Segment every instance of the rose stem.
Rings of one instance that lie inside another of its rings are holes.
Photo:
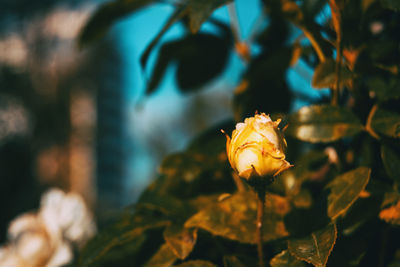
[[[265,194],[265,190],[261,190],[256,193],[258,193],[257,212],[256,230],[257,242],[257,247],[259,262],[259,267],[264,267],[263,243],[263,235],[262,231],[263,223],[264,210]]]
[[[244,187],[243,183],[240,179],[240,177],[235,173],[237,172],[233,172],[232,175],[234,182],[237,188],[238,192],[242,192],[246,191],[245,187]]]

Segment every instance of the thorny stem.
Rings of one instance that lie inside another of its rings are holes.
[[[258,192],[257,211],[256,231],[257,239],[257,248],[259,263],[259,267],[264,267],[263,242],[263,235],[262,231],[263,225],[264,207],[265,197],[265,191],[264,193]]]

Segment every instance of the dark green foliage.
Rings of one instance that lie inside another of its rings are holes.
[[[235,116],[237,120],[243,120],[245,117],[254,116],[254,111],[284,112],[288,111],[291,100],[291,95],[285,78],[285,74],[292,58],[292,47],[281,47],[271,51],[267,51],[256,57],[251,61],[243,77],[242,82],[235,94],[234,102]]]
[[[104,36],[114,22],[130,14],[135,11],[153,3],[156,0],[119,0],[105,3],[97,10],[83,29],[78,40],[81,47],[90,44]]]
[[[197,33],[202,25],[208,18],[215,9],[224,4],[230,2],[230,0],[207,0],[203,1],[191,0],[187,0],[177,5],[176,10],[171,16],[161,30],[147,47],[140,60],[142,67],[145,68],[148,58],[152,50],[159,41],[163,35],[174,23],[182,19],[188,21],[188,26],[191,33]]]
[[[226,199],[222,200],[218,203],[210,206],[191,217],[185,224],[185,227],[197,227],[210,232],[215,235],[222,236],[228,239],[235,240],[244,243],[254,243],[256,240],[256,228],[254,223],[256,219],[256,194],[248,192],[244,194],[237,194],[230,196]],[[272,195],[267,195],[267,199],[265,207],[265,216],[263,237],[265,241],[268,241],[287,236],[287,232],[283,223],[283,217],[289,210],[289,205],[286,200],[278,196]]]
[[[273,258],[271,259],[270,263],[271,267],[299,267],[306,266],[306,264],[301,261],[297,259],[288,252],[288,250],[284,250]]]
[[[381,155],[382,159],[387,175],[392,179],[398,184],[400,183],[400,167],[399,169],[400,163],[400,156],[396,150],[395,148],[391,148],[390,146],[386,145],[382,145],[381,148]]]
[[[328,216],[334,221],[338,216],[343,215],[359,196],[361,192],[365,189],[370,177],[370,169],[363,167],[357,169],[349,172],[347,172],[336,178],[327,185],[327,188],[330,189],[330,193],[328,197]]]
[[[331,252],[336,241],[337,233],[336,224],[330,224],[322,229],[314,232],[309,236],[299,239],[292,239],[288,241],[288,252],[298,259],[303,260],[312,264],[317,267],[325,266],[329,256]]]
[[[312,82],[312,86],[317,89],[329,88],[333,87],[336,81],[335,66],[335,62],[331,59],[326,61],[319,64],[315,69],[315,70]],[[351,72],[346,68],[342,67],[340,72],[341,76],[340,83],[341,81],[341,87],[349,85],[352,80],[353,76]]]
[[[176,77],[178,85],[182,92],[186,92],[193,89],[197,89],[220,74],[225,67],[232,44],[231,36],[227,33],[221,35],[221,37],[209,34],[200,33],[195,35],[186,35],[183,39],[166,43],[161,48],[153,71],[147,86],[146,93],[151,94],[156,90],[169,64],[173,63],[177,63],[177,73]]]
[[[399,24],[400,20],[398,0],[329,1],[335,12],[330,17],[319,14],[328,1],[260,0],[267,22],[255,30],[255,43],[249,43],[249,48],[258,47],[259,53],[246,56],[242,50],[238,53],[249,61],[234,92],[233,108],[237,121],[254,115],[255,111],[270,113],[273,118],[282,118],[288,143],[287,159],[294,167],[282,173],[268,186],[264,205],[263,236],[265,259],[272,267],[307,266],[395,266],[400,260],[399,232],[400,133]],[[128,215],[123,216],[108,228],[102,230],[81,253],[79,263],[83,266],[106,266],[111,263],[139,266],[219,266],[232,267],[257,266],[256,240],[256,221],[257,197],[249,185],[234,174],[227,159],[224,135],[219,132],[222,128],[229,136],[235,125],[233,121],[210,129],[192,141],[186,150],[167,156],[161,164],[159,175],[143,193]],[[202,33],[200,27],[216,8],[229,2],[214,0],[200,1],[188,0],[177,2],[175,11],[142,55],[141,64],[145,67],[150,54],[165,32],[176,22],[182,22],[189,32],[181,38],[162,44],[148,83],[146,93],[151,94],[156,90],[169,66],[176,64],[176,79],[180,90],[185,94],[203,87],[222,73],[237,41],[231,28],[213,19],[208,20],[219,30],[217,34]],[[311,104],[289,114],[290,107],[295,97],[286,81],[286,71],[300,59],[314,69],[312,85],[316,89],[329,88],[332,93],[330,97],[319,99]],[[289,37],[293,26],[303,33],[296,41]],[[86,33],[89,39],[101,32],[100,28]],[[128,13],[132,10],[117,11],[118,17]],[[106,23],[111,23],[116,17],[107,15]],[[106,5],[122,5],[117,0]],[[103,6],[94,16],[92,21],[102,12]],[[338,38],[342,49],[336,49]],[[301,38],[307,38],[310,42],[302,43]],[[138,1],[143,6],[150,2]],[[338,58],[332,56],[337,53],[342,55]]]
[[[316,105],[312,106],[304,107],[297,112],[291,115],[289,119],[289,125],[287,134],[295,137],[301,140],[314,143],[323,142],[332,142],[344,137],[352,136],[362,131],[362,125],[355,115],[349,110],[344,108],[327,105]]]
[[[371,121],[371,128],[378,133],[389,137],[395,138],[399,138],[400,136],[400,114],[395,112],[390,111],[378,108],[376,112],[374,114]]]

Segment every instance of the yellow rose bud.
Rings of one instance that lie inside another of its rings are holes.
[[[244,123],[237,123],[236,128],[232,133],[232,139],[227,135],[227,139],[226,148],[229,161],[232,167],[242,178],[249,179],[254,176],[264,177],[265,176],[274,176],[291,167],[290,163],[285,160],[286,141],[278,128],[278,126],[281,120],[272,121],[270,117],[264,113],[245,119]]]

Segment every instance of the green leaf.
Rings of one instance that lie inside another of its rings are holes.
[[[360,167],[356,169],[345,173],[337,177],[329,183],[326,187],[331,190],[328,196],[328,215],[333,221],[339,216],[345,213],[349,208],[358,198],[360,193],[364,190],[366,186],[369,181],[371,170],[365,167]]]
[[[310,14],[304,14],[302,9],[298,6],[296,2],[291,0],[284,0],[279,2],[283,3],[281,7],[283,15],[291,22],[301,29],[310,41],[314,44],[314,48],[318,47],[317,54],[320,59],[325,58],[332,54],[330,46],[326,39],[325,40],[321,34],[321,31],[318,25],[314,21],[314,19],[306,16]]]
[[[103,257],[107,257],[111,250],[117,247],[137,242],[138,238],[140,240],[146,230],[163,227],[169,224],[171,221],[164,219],[155,217],[143,216],[135,216],[132,218],[125,218],[110,226],[96,235],[96,237],[89,241],[81,253],[79,261],[79,266],[92,266],[102,261]]]
[[[236,120],[241,121],[246,118],[254,115],[255,110],[266,111],[273,113],[278,112],[286,113],[289,109],[292,98],[292,94],[287,83],[286,78],[287,69],[289,68],[293,53],[293,47],[280,47],[272,51],[264,52],[257,56],[251,59],[249,66],[243,76],[242,81],[235,91],[234,100],[234,110]],[[274,97],[271,97],[272,93]]]
[[[382,145],[381,148],[381,155],[384,166],[387,173],[389,177],[393,179],[398,184],[400,184],[400,157],[396,152],[396,151],[391,148],[387,145]]]
[[[378,108],[373,116],[371,120],[371,127],[374,131],[387,136],[394,138],[399,138],[400,136],[400,114]]]
[[[171,250],[169,245],[165,243],[159,249],[150,259],[144,266],[145,267],[169,267],[178,259],[175,254]]]
[[[322,229],[314,232],[309,236],[303,238],[297,239],[292,239],[288,241],[288,251],[299,260],[302,260],[312,264],[317,267],[322,267],[326,265],[329,256],[334,246],[336,240],[337,234],[336,224],[330,224]]]
[[[189,24],[190,31],[193,33],[197,33],[203,23],[207,20],[214,10],[223,5],[228,3],[233,0],[204,0],[200,1],[196,0],[188,0],[182,5],[177,7],[174,13],[168,20],[161,30],[148,46],[145,51],[142,55],[140,60],[142,68],[144,69],[146,65],[149,56],[152,50],[156,45],[161,38],[164,33],[176,22],[183,18],[187,17]]]
[[[231,170],[224,157],[222,161],[204,154],[189,152],[183,152],[170,155],[163,160],[160,169],[162,176],[152,185],[150,187],[145,193],[146,194],[153,192],[152,194],[169,194],[181,198],[193,198],[202,194],[212,194],[233,191],[235,186],[231,176]]]
[[[205,230],[213,234],[244,243],[256,244],[256,215],[257,199],[255,193],[251,192],[244,193],[238,193],[218,203],[209,206],[194,215],[185,223],[185,227],[197,227]],[[289,204],[286,199],[277,195],[269,194],[266,197],[263,233],[264,242],[284,237],[288,235],[283,219],[290,209]]]
[[[197,229],[190,229],[184,228],[180,225],[173,224],[166,228],[163,235],[166,242],[172,251],[178,258],[183,260],[190,254],[193,249],[197,239]]]
[[[219,26],[224,28],[224,33],[219,36],[211,34],[201,33],[194,35],[189,34],[180,39],[165,43],[161,48],[148,84],[146,90],[146,94],[150,94],[155,91],[161,80],[169,64],[175,62],[177,63],[177,73],[176,77],[179,88],[184,92],[200,88],[207,82],[218,76],[222,71],[226,65],[229,53],[232,46],[232,37],[229,33],[229,28],[222,24]]]
[[[336,82],[335,61],[331,59],[327,59],[325,62],[321,62],[316,68],[313,76],[312,83],[312,87],[317,89],[330,88],[334,87]],[[350,83],[353,78],[353,74],[347,68],[342,66],[340,73],[340,87],[346,86]]]
[[[302,267],[306,266],[306,264],[299,260],[298,260],[287,251],[289,250],[285,250],[275,256],[270,260],[270,263],[271,267]]]
[[[350,110],[340,107],[328,105],[313,105],[311,106],[303,107],[298,111],[290,115],[288,124],[289,126],[286,133],[300,140],[313,143],[324,142],[332,142],[345,137],[353,136],[363,130],[363,126],[358,119]]]
[[[191,260],[175,266],[176,267],[216,267],[218,266],[208,261],[200,260]]]
[[[175,48],[173,46],[174,43],[165,43],[161,48],[157,58],[146,88],[146,94],[149,95],[153,93],[157,88],[163,77],[168,66],[174,59]]]
[[[180,44],[180,48],[177,60],[177,76],[176,74],[177,83],[182,92],[187,92],[202,87],[208,82],[217,77],[224,69],[228,60],[233,42],[230,35],[215,36],[215,35],[199,33],[195,35],[189,35],[189,37]],[[228,28],[225,32],[229,32]]]
[[[112,24],[119,19],[148,5],[153,3],[156,0],[118,0],[116,1],[108,2],[99,7],[96,11],[91,17],[84,27],[79,36],[78,43],[80,47],[90,44],[104,36],[104,35],[109,29]]]
[[[396,11],[400,11],[400,1],[396,0],[381,0],[381,3],[384,8],[392,9],[392,10]]]
[[[147,61],[149,57],[151,52],[157,44],[161,38],[168,30],[172,25],[184,17],[186,13],[185,12],[185,8],[181,6],[182,7],[177,7],[173,14],[171,15],[163,27],[153,40],[152,40],[143,53],[140,58],[140,62],[142,69],[146,68]]]
[[[173,196],[164,194],[160,194],[160,191],[152,191],[152,188],[147,189],[140,197],[136,206],[136,210],[141,211],[141,210],[148,211],[155,211],[159,212],[167,218],[172,218],[175,220],[185,218],[188,214],[192,215],[191,207],[181,200]]]
[[[198,153],[205,154],[208,156],[214,157],[221,161],[227,162],[226,149],[226,137],[221,133],[221,129],[225,130],[225,132],[230,133],[235,129],[236,122],[230,120],[219,124],[218,124],[210,128],[203,132],[192,140],[188,148],[188,151]]]
[[[370,92],[375,94],[378,99],[382,101],[387,101],[385,100],[400,98],[400,82],[397,77],[391,77],[384,79],[383,77],[379,76],[373,76],[367,80],[367,85]]]

